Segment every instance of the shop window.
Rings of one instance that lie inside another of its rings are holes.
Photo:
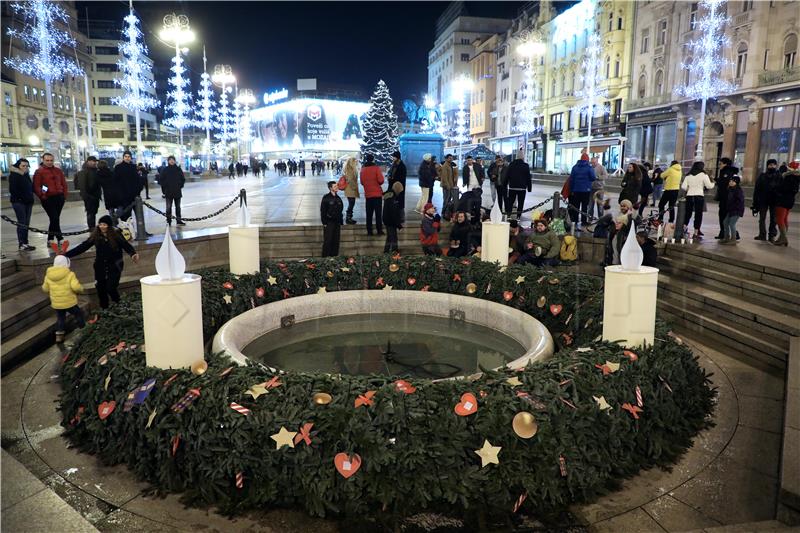
[[[645,97],[646,91],[646,77],[643,73],[639,79],[637,89],[637,97],[641,99]]]
[[[798,38],[797,34],[790,34],[786,39],[784,43],[784,55],[783,68],[788,69],[794,67],[796,60],[798,44]]]
[[[740,43],[737,49],[736,72],[736,78],[742,78],[746,71],[748,46],[744,43]]]
[[[676,144],[676,122],[671,122],[658,125],[656,131],[654,162],[661,163],[667,165],[674,159]]]

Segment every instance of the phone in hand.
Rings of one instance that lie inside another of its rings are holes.
[[[46,185],[42,185],[41,188],[41,189],[43,192],[47,192],[48,191],[48,187]]]

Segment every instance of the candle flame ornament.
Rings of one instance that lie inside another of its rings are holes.
[[[492,224],[498,224],[502,222],[502,213],[499,207],[499,202],[495,202],[491,210],[490,215],[490,220]]]
[[[182,278],[185,272],[186,265],[185,261],[172,240],[168,226],[163,241],[155,260],[156,271],[162,281],[177,280]]]
[[[620,259],[623,271],[639,271],[643,261],[643,252],[636,238],[636,227],[634,223],[631,223],[628,235],[620,255]]]

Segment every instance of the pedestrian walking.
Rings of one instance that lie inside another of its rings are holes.
[[[166,218],[169,226],[172,221],[172,207],[174,202],[175,207],[176,223],[177,226],[185,226],[181,214],[181,207],[182,189],[185,183],[185,177],[182,169],[176,164],[176,160],[174,156],[169,156],[167,160],[167,165],[162,172],[161,183],[161,188],[166,200]]]
[[[118,288],[124,265],[122,253],[124,251],[130,255],[136,264],[139,260],[139,256],[135,249],[125,240],[120,231],[113,227],[111,216],[103,215],[88,239],[73,249],[67,251],[65,255],[69,258],[73,258],[94,247],[96,252],[94,263],[94,270],[97,292],[101,308],[106,309],[109,305],[109,298],[116,303],[120,299]]]
[[[136,167],[132,161],[132,156],[131,152],[126,150],[123,154],[123,158],[121,162],[114,167],[113,177],[120,191],[119,204],[113,206],[119,219],[126,221],[130,218],[132,212],[134,200],[141,193],[141,185],[139,176]]]
[[[146,194],[146,199],[150,200],[149,191],[149,181],[148,177],[149,171],[142,163],[138,163],[136,166],[140,184],[140,192],[143,187]]]
[[[662,175],[662,170],[660,165],[656,165],[653,171],[652,183],[653,187],[653,201],[651,205],[652,207],[656,207],[660,201],[664,188],[664,181]]]
[[[715,181],[716,187],[715,199],[718,203],[718,214],[720,230],[718,235],[714,238],[719,239],[726,239],[725,234],[726,226],[725,221],[728,211],[727,204],[729,196],[728,193],[728,187],[732,177],[739,175],[739,169],[733,165],[730,158],[724,157],[720,159],[720,169],[717,177]]]
[[[235,179],[234,175],[235,171],[235,167],[232,161],[228,166],[229,177],[229,181],[231,179]]]
[[[761,173],[757,179],[754,187],[752,208],[754,216],[757,213],[759,217],[759,231],[754,240],[767,240],[772,241],[777,234],[776,213],[776,198],[775,191],[780,181],[782,175],[778,169],[778,161],[770,158],[767,162],[767,167],[766,171]],[[769,216],[769,226],[767,233],[766,220],[768,214]]]
[[[83,328],[85,324],[83,313],[78,304],[77,294],[82,293],[83,288],[76,275],[70,269],[70,260],[63,255],[56,255],[53,266],[47,269],[41,289],[50,296],[51,307],[56,311],[57,323],[55,335],[57,343],[63,343],[66,332],[66,319],[67,313],[71,314],[78,323],[78,327]]]
[[[340,239],[343,209],[343,203],[341,199],[338,195],[338,186],[336,181],[329,181],[327,184],[329,192],[322,197],[320,209],[321,219],[323,227],[323,238],[322,257],[331,257],[339,255]]]
[[[420,164],[418,171],[418,182],[421,190],[419,199],[415,208],[416,213],[422,213],[425,204],[428,203],[427,198],[428,200],[429,193],[434,183],[434,168],[431,161],[432,155],[428,153],[423,155],[423,160]]]
[[[620,203],[624,200],[629,200],[635,207],[639,201],[639,197],[642,185],[642,172],[640,166],[634,163],[629,163],[626,168],[626,171],[622,178],[621,185],[622,189],[618,200]]]
[[[89,156],[84,163],[81,170],[76,174],[75,181],[76,188],[80,191],[80,194],[83,201],[86,215],[87,226],[90,230],[96,226],[96,215],[98,211],[102,194],[102,189],[98,175],[97,168],[98,163],[97,158],[93,156]]]
[[[423,207],[423,214],[420,227],[419,238],[424,255],[442,255],[442,251],[438,243],[438,236],[441,225],[441,219],[440,215],[436,213],[436,209],[432,203],[426,203]]]
[[[458,200],[459,192],[453,160],[453,154],[447,154],[440,170],[439,174],[442,191],[443,200],[442,207],[442,216],[449,220],[455,208],[455,205]]]
[[[572,168],[570,174],[570,185],[569,205],[571,206],[569,215],[577,230],[579,230],[578,221],[580,215],[580,222],[584,227],[590,222],[586,214],[591,208],[591,203],[592,185],[596,178],[595,171],[589,161],[580,158]]]
[[[504,172],[506,168],[505,161],[502,156],[497,155],[493,163],[489,166],[488,173],[490,188],[490,192],[492,200],[492,207],[495,202],[499,202],[499,208],[501,212],[503,212],[504,206],[504,197],[501,195],[498,196],[498,182],[502,173]]]
[[[405,194],[407,171],[406,165],[401,158],[401,154],[398,150],[392,153],[393,162],[389,172],[387,188],[392,190],[394,183],[401,183],[403,190],[397,194],[396,200],[399,202],[402,214],[404,214],[405,204]]]
[[[591,198],[589,206],[589,214],[593,216],[596,210],[596,215],[599,219],[603,212],[602,208],[605,198],[605,184],[608,177],[608,172],[597,157],[591,158],[591,164],[595,174],[595,179],[592,183],[591,192]]]
[[[669,203],[669,222],[674,222],[675,209],[675,205],[677,201],[682,177],[682,169],[680,164],[677,160],[673,160],[670,165],[661,175],[664,182],[664,190],[658,204],[659,214],[659,220],[663,222],[664,208]]]
[[[68,191],[67,183],[63,171],[54,165],[54,157],[51,153],[47,152],[42,155],[42,163],[35,173],[33,179],[33,192],[40,199],[42,206],[49,218],[49,222],[47,238],[48,246],[53,239],[57,239],[59,246],[63,238],[60,226],[60,216],[63,209]]]
[[[383,196],[383,214],[382,212],[383,223],[386,229],[386,240],[384,248],[384,253],[398,252],[398,231],[401,229],[404,222],[404,213],[401,202],[404,190],[403,184],[399,181],[395,181],[387,192]]]
[[[800,187],[800,162],[793,161],[788,164],[788,169],[782,176],[780,181],[775,189],[775,202],[776,220],[779,232],[779,236],[777,240],[773,241],[773,244],[781,246],[788,246],[788,236],[787,238],[789,213],[794,205],[796,196]]]
[[[344,192],[348,202],[346,217],[346,223],[350,225],[358,223],[353,219],[353,214],[356,201],[360,196],[358,188],[358,165],[357,160],[353,157],[349,157],[346,162],[343,172],[343,177],[345,180],[345,187]]]
[[[523,158],[523,153],[520,149],[517,154],[516,159],[509,165],[507,186],[508,188],[508,200],[506,204],[506,214],[510,218],[515,202],[517,209],[517,220],[521,220],[523,210],[526,196],[526,192],[531,192],[532,188],[532,178],[529,164]]]
[[[705,189],[710,189],[715,186],[709,177],[704,171],[704,163],[696,160],[693,164],[689,172],[681,185],[681,189],[686,191],[686,211],[684,221],[678,221],[683,223],[685,228],[688,228],[689,221],[694,217],[694,238],[699,239],[702,237],[701,229],[705,201],[704,194]]]
[[[381,218],[382,218],[381,200],[383,195],[383,191],[381,186],[384,182],[384,177],[379,166],[375,165],[373,153],[365,155],[365,163],[362,167],[360,174],[360,180],[365,192],[367,235],[373,236],[373,221],[374,219],[378,235],[384,235]]]
[[[724,230],[723,237],[720,241],[720,244],[733,245],[737,244],[737,236],[736,225],[739,219],[744,216],[745,204],[745,200],[744,193],[740,185],[740,177],[736,174],[730,176],[728,184],[724,184],[727,198],[725,203],[726,209],[726,216],[723,222]]]
[[[24,158],[20,158],[10,169],[9,180],[9,195],[11,204],[18,222],[21,226],[16,227],[19,251],[32,251],[36,248],[28,243],[28,227],[30,222],[34,201],[33,184],[29,172],[30,164],[28,160]]]

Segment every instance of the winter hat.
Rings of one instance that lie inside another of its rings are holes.
[[[631,201],[629,200],[622,200],[619,204],[621,208],[623,205],[626,206],[629,210],[633,209],[633,205]]]
[[[113,226],[113,222],[111,216],[107,215],[103,215],[105,216],[100,217],[98,221],[98,225],[102,223],[104,223],[108,225],[109,226]]]
[[[430,153],[427,153],[423,155],[423,160],[426,161],[430,161],[432,156]]]
[[[800,169],[800,161],[793,161],[789,163],[788,162],[788,167],[793,170],[797,170]]]
[[[53,266],[58,267],[64,267],[69,268],[70,266],[70,259],[63,255],[57,255],[54,260]]]
[[[734,175],[729,178],[729,181],[734,181],[738,184],[740,183],[740,179],[741,179],[739,175]]]
[[[519,226],[519,224],[517,220],[516,219],[512,219],[509,224],[510,224],[510,228],[518,228]]]
[[[425,204],[423,209],[423,213],[426,213],[429,209],[434,207],[433,203],[429,202]]]
[[[587,153],[583,153],[585,154],[582,154],[580,159],[583,160],[588,161],[590,158],[588,154]]]
[[[392,153],[392,157],[399,159],[401,159],[401,153],[399,151],[395,151]]]
[[[395,194],[399,194],[403,192],[404,188],[402,183],[398,182],[395,182],[392,186],[392,190]]]

